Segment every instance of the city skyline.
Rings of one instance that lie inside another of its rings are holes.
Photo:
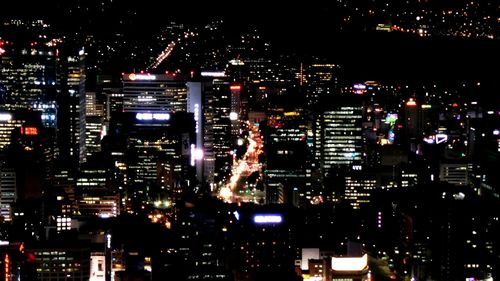
[[[492,281],[500,278],[500,174],[500,112],[496,66],[500,63],[500,5],[490,0],[472,1],[448,1],[426,0],[354,2],[348,0],[276,3],[242,1],[237,3],[209,2],[196,3],[146,1],[132,5],[116,0],[7,2],[0,12],[0,277],[5,280],[76,280],[83,281],[166,280],[202,280],[403,281]]]

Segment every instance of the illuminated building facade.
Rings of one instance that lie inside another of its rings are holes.
[[[4,44],[4,52],[0,58],[0,83],[5,89],[5,93],[2,99],[2,103],[1,108],[5,110],[33,109],[43,111],[45,108],[36,108],[36,104],[46,104],[55,103],[56,89],[56,52],[55,48],[41,42],[35,41],[30,44],[25,44],[10,42],[12,44]]]
[[[85,118],[86,112],[80,112],[81,101],[80,98],[85,96],[86,85],[85,64],[85,55],[72,55],[64,56],[64,55],[59,58],[60,81],[59,79],[61,93],[58,99],[58,115],[57,119],[58,141],[60,160],[75,167],[78,164],[80,156],[80,130],[83,129],[83,124],[80,123],[81,118]]]
[[[80,116],[79,143],[80,163],[86,162],[88,157],[95,153],[101,151],[101,140],[105,133],[106,129],[104,125],[104,105],[100,98],[101,96],[96,94],[95,92],[86,92],[85,94],[80,96]]]
[[[240,134],[241,120],[243,116],[242,103],[242,90],[243,86],[240,84],[234,84],[230,86],[231,96],[231,109],[229,117],[231,121],[231,129],[232,139],[233,143]]]
[[[269,210],[265,210],[261,212],[242,209],[238,211],[238,221],[234,227],[234,237],[232,237],[232,253],[235,258],[235,263],[236,275],[238,279],[245,280],[281,279],[288,280],[292,278],[290,274],[294,274],[294,260],[295,256],[293,240],[293,236],[290,223],[291,218],[280,212]]]
[[[187,112],[192,113],[194,118],[195,126],[194,130],[195,132],[195,137],[194,148],[197,152],[199,156],[191,163],[195,165],[196,171],[196,177],[199,182],[203,182],[204,175],[203,171],[204,167],[204,138],[203,138],[205,127],[204,115],[203,114],[204,106],[202,96],[202,87],[201,82],[188,82],[187,85],[188,92],[187,101]]]
[[[9,112],[1,112],[0,115],[0,150],[7,148],[11,142],[11,136],[13,129],[20,128],[25,121],[25,118],[23,118],[17,114]]]
[[[119,197],[111,186],[111,169],[106,166],[106,161],[102,158],[98,163],[96,159],[92,159],[92,161],[86,163],[81,167],[80,172],[77,178],[76,185],[77,214],[87,216],[113,217],[119,215]]]
[[[334,64],[326,64],[316,63],[306,66],[302,65],[300,72],[300,82],[302,86],[305,86],[306,92],[306,96],[307,106],[313,107],[316,106],[319,101],[322,97],[332,95],[337,89],[338,77],[338,66]]]
[[[344,199],[349,202],[351,206],[355,209],[360,209],[363,205],[367,205],[370,201],[371,194],[377,186],[377,182],[376,178],[369,175],[362,175],[357,172],[354,176],[345,176],[345,188]]]
[[[361,125],[362,117],[362,106],[352,103],[344,105],[338,105],[331,109],[323,111],[317,117],[315,123],[315,133],[314,150],[315,158],[319,163],[324,177],[328,177],[331,169],[336,167],[348,165],[360,162],[362,158],[362,129]]]
[[[161,74],[157,75],[149,74],[130,73],[123,75],[123,112],[171,112],[186,111],[187,99],[187,91],[186,82],[183,78],[177,77],[174,73],[173,75]]]
[[[0,214],[2,217],[3,221],[11,221],[12,215],[11,204],[17,200],[16,179],[16,172],[12,169],[0,166]]]
[[[38,249],[33,249],[33,253],[36,257],[36,262],[35,266],[37,274],[37,280],[52,281],[61,280],[84,281],[89,280],[90,266],[90,248],[79,248],[76,245],[72,247],[58,248],[45,247]]]
[[[202,83],[202,90],[204,101],[204,105],[203,116],[205,124],[204,131],[205,165],[204,170],[205,178],[209,183],[217,182],[223,179],[229,172],[232,158],[229,153],[232,147],[231,142],[231,122],[230,118],[231,106],[231,95],[229,83],[222,79],[215,78]]]
[[[143,200],[156,200],[159,196],[172,203],[193,183],[194,168],[191,164],[192,153],[191,148],[195,141],[195,125],[192,113],[178,112],[173,114],[148,115],[147,113],[124,113],[122,120],[129,133],[127,140],[127,183],[128,189],[127,196],[139,202]]]
[[[267,164],[265,172],[266,178],[266,203],[289,203],[298,206],[312,198],[311,187],[311,174],[312,170],[308,164],[310,162],[309,151],[306,141],[307,129],[306,124],[297,118],[291,118],[287,119],[283,118],[278,122],[271,122],[267,129],[266,144],[266,154]]]
[[[470,181],[469,177],[472,170],[472,164],[466,163],[467,162],[461,163],[454,162],[452,163],[440,163],[440,172],[439,177],[440,181],[447,182],[451,184],[460,186],[464,186],[469,185]]]

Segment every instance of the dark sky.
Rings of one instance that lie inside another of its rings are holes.
[[[128,0],[113,0],[107,13],[101,17],[110,22],[117,18],[133,20],[137,25],[137,30],[141,31],[143,27],[157,27],[172,20],[188,23],[202,23],[215,18],[224,18],[235,29],[243,29],[251,25],[256,25],[274,45],[277,52],[295,52],[298,57],[305,54],[322,56],[344,65],[348,76],[355,76],[361,79],[378,79],[386,77],[408,79],[496,79],[496,70],[500,64],[500,40],[465,40],[458,38],[422,38],[397,34],[375,34],[355,30],[351,32],[338,32],[339,21],[341,13],[332,2],[316,0],[293,2],[292,1],[269,4],[269,1],[187,1],[143,0],[135,2]],[[68,17],[62,8],[80,3],[95,9],[99,0],[48,0],[44,1],[19,0],[15,1],[3,1],[0,16],[13,17],[35,15],[51,19],[63,19],[62,26],[74,24],[77,18],[72,16]],[[88,14],[82,13],[82,18],[93,17],[97,14],[91,10]],[[129,11],[138,11],[138,15],[132,16]]]

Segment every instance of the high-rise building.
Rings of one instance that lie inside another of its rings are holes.
[[[318,63],[312,64],[307,66],[301,65],[300,74],[300,85],[305,86],[306,92],[306,97],[307,105],[311,107],[316,106],[319,101],[324,97],[333,94],[336,89],[337,91],[338,83],[338,72],[339,68],[336,64]]]
[[[81,128],[80,119],[84,114],[80,110],[80,97],[85,96],[86,83],[85,68],[85,55],[64,55],[64,51],[61,51],[59,62],[59,79],[60,93],[58,99],[58,112],[57,134],[58,140],[57,140],[59,151],[59,159],[67,166],[76,167],[79,161],[80,153],[80,132]]]
[[[345,176],[345,187],[344,198],[354,209],[358,209],[362,206],[370,203],[371,194],[377,185],[377,180],[373,175],[356,173],[351,176]]]
[[[338,100],[326,109],[321,111],[317,118],[316,116],[314,134],[315,134],[314,149],[315,158],[319,163],[324,177],[328,177],[331,169],[340,166],[346,166],[355,163],[359,163],[362,158],[362,129],[361,125],[362,117],[362,108],[361,103],[353,99],[347,99],[344,101]]]
[[[80,96],[80,103],[79,107],[80,111],[80,126],[79,133],[80,133],[79,142],[80,163],[86,162],[88,157],[93,154],[101,151],[101,144],[100,142],[106,131],[104,124],[104,102],[98,99],[102,96],[96,94],[95,92],[86,92],[85,94]]]
[[[95,158],[81,166],[76,183],[76,187],[77,213],[84,216],[113,217],[119,215],[119,197],[116,192],[112,187],[110,182],[111,176],[110,168],[106,165],[106,161],[102,157],[98,163]]]
[[[14,169],[4,167],[0,166],[0,214],[2,217],[3,221],[11,221],[12,214],[11,213],[11,204],[17,200],[16,179],[16,174]]]
[[[274,119],[272,117],[268,123],[265,145],[267,162],[265,171],[266,179],[266,203],[288,203],[296,206],[301,205],[304,201],[312,199],[311,190],[311,168],[309,164],[311,160],[310,153],[306,143],[307,135],[307,124],[298,112],[286,112],[281,116],[277,116],[281,121],[270,121]]]
[[[124,113],[121,119],[123,130],[128,132],[126,141],[127,153],[126,165],[127,173],[127,197],[134,202],[143,202],[140,200],[149,200],[154,201],[159,198],[174,203],[194,182],[194,168],[191,164],[194,151],[190,148],[195,144],[194,122],[193,114],[184,112],[170,113]]]
[[[203,172],[204,166],[204,161],[203,157],[204,153],[204,141],[203,137],[205,128],[205,123],[203,114],[204,106],[202,96],[202,87],[201,82],[188,82],[187,85],[188,92],[187,103],[187,112],[192,113],[194,118],[195,126],[195,137],[194,148],[198,157],[195,157],[194,162],[190,163],[195,165],[196,169],[196,175],[199,182],[204,182],[204,176]]]
[[[229,83],[224,79],[215,78],[211,77],[207,77],[208,81],[202,82],[202,89],[204,105],[203,113],[204,127],[204,175],[207,182],[212,183],[222,180],[229,173],[232,158],[230,154],[231,146],[231,122],[230,118],[231,106],[231,95]]]
[[[233,234],[230,241],[232,242],[231,253],[234,258],[232,262],[237,280],[261,280],[266,278],[292,280],[294,275],[295,246],[294,233],[292,229],[292,218],[282,211],[276,209],[246,210],[242,208],[236,211],[238,221],[231,227],[235,229],[230,230]]]
[[[1,112],[0,115],[0,150],[6,149],[10,145],[11,141],[11,135],[14,129],[21,127],[26,120],[21,113],[16,114],[12,112]]]
[[[1,108],[5,110],[33,109],[45,112],[49,109],[55,109],[56,87],[56,49],[51,45],[38,40],[35,40],[30,43],[12,42],[3,45],[4,52],[0,58],[0,83],[5,88],[5,92],[1,99]]]
[[[123,112],[169,112],[186,111],[187,99],[187,89],[185,79],[174,74],[171,75],[163,74],[156,75],[150,74],[129,73],[123,75]]]

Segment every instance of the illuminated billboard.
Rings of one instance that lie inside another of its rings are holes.
[[[21,132],[22,135],[26,135],[33,136],[38,135],[38,129],[35,127],[22,127],[20,128]]]
[[[146,121],[156,120],[161,121],[166,121],[170,119],[170,114],[166,113],[138,113],[137,112],[136,117],[137,120]]]
[[[155,75],[147,74],[138,74],[132,73],[127,76],[129,80],[133,81],[138,80],[145,80],[147,81],[156,80],[156,76]]]
[[[201,74],[202,77],[224,77],[226,76],[224,71],[202,71]]]
[[[366,269],[368,265],[367,263],[368,261],[367,253],[361,257],[332,257],[332,259],[331,266],[333,270],[338,271],[361,271]]]
[[[277,224],[282,223],[283,219],[281,215],[279,214],[255,214],[253,218],[254,223],[259,224]]]

